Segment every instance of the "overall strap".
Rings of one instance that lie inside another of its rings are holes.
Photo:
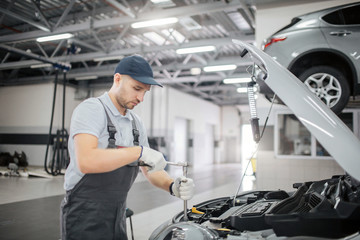
[[[116,148],[115,141],[116,143],[115,135],[117,131],[110,118],[108,114],[105,106],[103,102],[100,98],[98,98],[101,103],[103,106],[106,114],[107,120],[107,129],[109,134],[108,143],[108,147],[106,148]]]
[[[140,135],[136,125],[136,120],[135,115],[130,112],[130,114],[133,120],[132,119],[132,124],[133,130],[132,129],[133,136],[133,140],[134,138],[133,142],[134,146],[139,146],[139,135]]]
[[[103,106],[106,114],[107,120],[107,127],[109,135],[108,144],[108,148],[116,148],[115,141],[116,143],[115,135],[117,131],[108,114],[104,103],[103,102],[100,98],[98,98],[101,103]],[[137,128],[135,115],[130,112],[130,114],[133,120],[130,122],[132,122],[132,126],[133,142],[134,146],[139,146],[139,132]]]

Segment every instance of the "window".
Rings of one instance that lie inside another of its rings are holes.
[[[360,23],[360,5],[356,5],[358,6],[349,7],[342,10],[342,14],[343,14],[346,26],[347,25],[359,25]]]
[[[296,116],[289,111],[283,111],[277,113],[276,117],[275,130],[275,153],[277,157],[284,157],[299,158],[297,157],[306,158],[330,158],[331,156],[327,151],[297,118]],[[353,110],[346,109],[339,116],[348,127],[357,135],[358,131],[358,125],[357,123],[359,118],[360,110],[351,109]]]
[[[277,119],[278,123],[278,155],[298,155],[307,156],[311,155],[311,134],[305,127],[297,118],[294,114],[279,114]]]
[[[360,5],[356,5],[356,6],[349,7],[338,10],[328,14],[322,17],[322,19],[326,22],[330,24],[339,25],[359,25],[360,23],[360,13],[359,15],[360,9]]]
[[[324,17],[321,18],[326,22],[330,24],[338,25],[342,25],[345,23],[342,20],[340,13],[340,11],[337,11],[333,12],[324,16]]]

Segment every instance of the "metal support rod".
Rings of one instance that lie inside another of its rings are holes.
[[[186,179],[187,177],[187,169],[189,166],[190,165],[186,162],[169,162],[168,160],[167,164],[169,165],[180,166],[183,168],[183,175]],[[187,210],[187,200],[184,200],[184,221],[188,221]]]
[[[187,166],[185,167],[190,166],[186,163],[188,162],[173,162],[167,161],[166,163],[169,165],[180,166],[182,167]]]
[[[184,221],[188,221],[187,210],[187,200],[184,200],[184,218],[183,216]],[[187,164],[185,161],[185,165],[183,167],[183,173],[184,177],[187,177]]]
[[[56,98],[57,85],[58,79],[58,69],[56,72],[54,84],[53,100],[52,105],[51,117],[49,130],[47,146],[46,147],[45,157],[44,164],[45,171],[49,174],[51,174],[53,173],[48,170],[47,160],[48,156],[49,145],[51,144],[52,138],[52,129],[53,123],[54,113]]]
[[[53,65],[56,68],[62,69],[62,70],[66,71],[70,70],[71,66],[70,64],[52,61],[51,59],[43,57],[44,56],[37,55],[30,52],[28,52],[12,47],[8,46],[4,44],[0,44],[0,49],[2,49],[6,51],[22,55],[23,56],[33,59],[38,60],[45,63],[49,63]]]

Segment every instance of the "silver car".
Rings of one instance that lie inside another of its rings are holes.
[[[360,3],[354,3],[330,8],[300,16],[294,18],[291,23],[280,30],[264,41],[262,46],[263,50],[292,72],[296,76],[315,94],[328,106],[336,113],[340,113],[347,104],[350,96],[360,94]],[[269,92],[263,89],[262,92],[269,96]]]

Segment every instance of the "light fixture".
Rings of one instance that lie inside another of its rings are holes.
[[[190,71],[191,75],[199,75],[201,73],[201,69],[199,68],[191,68]]]
[[[227,15],[234,23],[236,25],[240,28],[239,29],[249,30],[251,29],[250,26],[243,16],[239,11],[235,11],[229,10],[231,11],[224,11],[228,14]]]
[[[38,42],[54,41],[57,40],[68,39],[73,37],[73,34],[67,33],[63,33],[65,34],[51,35],[53,36],[40,37],[35,40]]]
[[[116,60],[120,60],[125,57],[121,55],[119,56],[109,56],[94,58],[93,61],[98,62],[103,61]]]
[[[173,7],[177,5],[171,0],[150,0],[152,3],[158,7],[165,8],[169,7]]]
[[[33,69],[39,68],[52,67],[52,64],[48,63],[44,63],[40,64],[32,65],[29,67]]]
[[[237,87],[237,92],[240,93],[247,93],[247,87],[239,87],[238,89]]]
[[[170,1],[168,0],[151,0],[152,3],[157,4],[168,2]]]
[[[147,32],[143,34],[144,36],[158,45],[162,45],[164,44],[166,40],[161,36],[155,32]]]
[[[91,75],[89,76],[87,76],[75,77],[75,80],[91,80],[99,78],[97,77],[99,76]]]
[[[179,22],[187,31],[191,31],[200,29],[203,27],[200,24],[191,17],[182,17],[179,21]]]
[[[183,48],[177,49],[176,52],[178,54],[186,54],[202,52],[207,52],[216,50],[216,47],[214,46],[201,46],[199,47]]]
[[[185,37],[179,32],[174,29],[170,28],[171,29],[165,29],[161,30],[161,32],[171,39],[174,40],[174,39],[179,43],[181,43],[185,41]]]
[[[237,92],[240,93],[247,93],[248,89],[247,87],[239,87],[238,89],[237,87]],[[256,86],[252,87],[254,88],[254,92],[257,92],[258,91],[258,87]]]
[[[226,84],[231,84],[242,83],[246,83],[251,81],[251,78],[246,78],[246,77],[244,78],[227,78],[223,80],[223,83]]]
[[[174,17],[172,17],[170,18],[158,19],[146,21],[138,22],[131,24],[131,27],[134,28],[141,28],[154,26],[158,26],[163,25],[170,24],[178,22],[178,18]]]
[[[209,66],[205,67],[202,69],[206,72],[223,71],[233,70],[237,68],[238,67],[234,64],[229,64],[231,65],[225,65]]]

